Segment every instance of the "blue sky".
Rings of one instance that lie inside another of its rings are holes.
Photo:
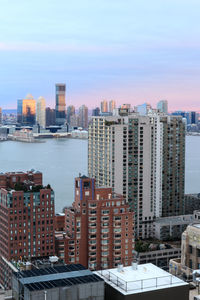
[[[200,21],[199,16],[200,2],[196,0],[185,1],[173,0],[162,1],[126,0],[76,0],[72,1],[62,0],[53,1],[1,0],[0,19],[0,105],[4,108],[15,108],[17,99],[22,98],[29,92],[37,99],[41,94],[46,98],[47,104],[54,106],[55,82],[65,82],[67,86],[67,104],[73,104],[77,107],[83,103],[91,107],[98,105],[102,99],[115,99],[118,104],[125,103],[139,104],[146,101],[154,104],[161,99],[168,99],[170,110],[177,109],[199,109],[200,89]]]

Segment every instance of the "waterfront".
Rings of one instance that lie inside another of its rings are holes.
[[[50,183],[56,194],[56,211],[60,212],[64,206],[71,204],[73,200],[74,178],[80,174],[87,174],[87,140],[73,139],[48,139],[41,143],[26,143],[10,141],[0,143],[0,172],[15,171],[25,171],[33,169],[43,172],[43,176],[44,184]],[[186,189],[186,193],[195,193],[200,192],[199,184],[200,180],[200,157],[199,153],[200,145],[200,136],[186,136]]]

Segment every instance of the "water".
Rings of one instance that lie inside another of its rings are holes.
[[[87,174],[87,140],[69,139],[49,139],[42,143],[26,143],[9,141],[0,143],[0,172],[15,171],[26,171],[32,169],[42,171],[44,184],[50,183],[55,192],[56,198],[56,211],[61,212],[64,206],[69,205],[73,202],[74,196],[74,178],[80,174]],[[200,136],[186,136],[186,168],[185,193],[196,193],[200,192]]]
[[[15,171],[26,171],[31,169],[40,170],[43,174],[43,182],[45,185],[49,183],[55,191],[56,207],[56,212],[61,212],[64,206],[69,205],[73,202],[74,194],[73,196],[74,186],[74,178],[78,176],[79,173],[87,175],[87,140],[73,139],[48,139],[41,143],[27,143],[8,141],[0,143],[0,172]]]

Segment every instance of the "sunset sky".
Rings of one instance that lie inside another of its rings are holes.
[[[36,99],[41,95],[45,97],[47,104],[53,107],[55,100],[55,82],[66,83],[67,89],[66,104],[79,106],[84,103],[91,108],[97,106],[102,99],[116,100],[117,104],[128,103],[135,105],[148,102],[154,105],[161,99],[168,99],[170,110],[182,109],[191,110],[200,110],[200,0],[151,0],[53,0],[36,0],[32,1],[22,0],[1,0],[0,19],[0,107],[5,108],[16,108],[17,99],[23,98],[26,94],[31,93]]]

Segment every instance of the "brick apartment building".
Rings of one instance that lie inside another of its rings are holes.
[[[126,265],[130,265],[133,259],[134,239],[133,214],[130,210],[129,206],[125,201],[123,196],[113,193],[111,188],[100,188],[95,186],[95,179],[84,176],[75,179],[75,200],[71,207],[65,208],[65,232],[56,232],[56,245],[57,255],[68,263],[79,263],[91,269],[109,268],[116,266],[120,263]]]
[[[54,254],[55,250],[54,233],[54,193],[49,185],[45,187],[42,184],[42,173],[33,171],[25,173],[21,172],[0,174],[0,282],[2,283],[4,279],[5,265],[5,261],[17,260],[29,260],[35,257],[47,257]]]

